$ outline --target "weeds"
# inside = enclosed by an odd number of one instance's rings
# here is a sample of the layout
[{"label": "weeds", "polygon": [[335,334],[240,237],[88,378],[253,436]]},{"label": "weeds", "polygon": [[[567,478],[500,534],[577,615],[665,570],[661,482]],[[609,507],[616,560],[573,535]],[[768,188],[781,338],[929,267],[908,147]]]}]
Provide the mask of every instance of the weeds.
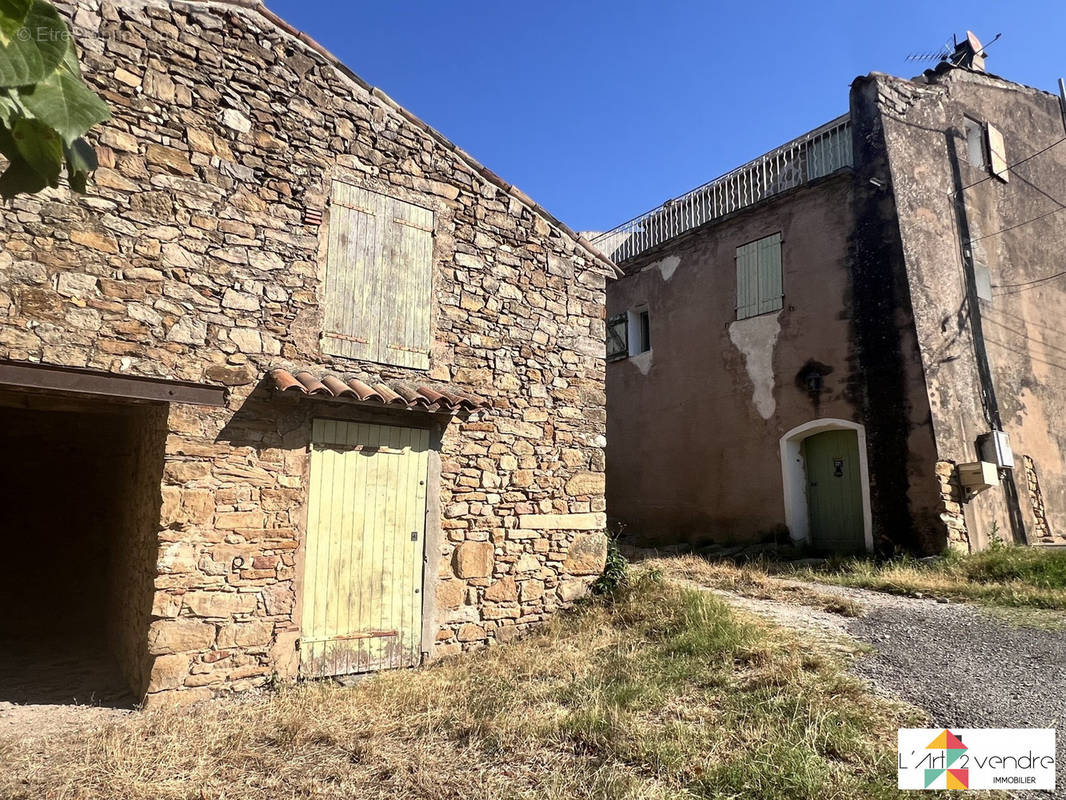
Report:
[{"label": "weeds", "polygon": [[317,682],[257,697],[215,701],[187,709],[140,714],[46,739],[28,735],[0,744],[6,767],[0,774],[0,796],[20,798],[224,798],[235,800],[284,797],[713,798],[895,798],[894,741],[896,727],[919,721],[885,700],[869,695],[832,654],[813,654],[783,632],[742,622],[719,599],[641,571],[617,585],[609,598],[596,598],[517,642],[444,662],[422,670],[381,674],[350,689]]},{"label": "weeds", "polygon": [[829,563],[823,568],[790,571],[786,564],[770,568],[776,571],[786,571],[798,577],[835,584],[860,587],[901,594],[922,595],[982,602],[992,605],[1059,610],[1066,610],[1066,551],[1001,545],[968,556],[950,552],[939,558],[926,561],[907,557],[881,562],[864,559],[852,559]]},{"label": "weeds", "polygon": [[604,596],[613,595],[627,583],[629,575],[629,563],[620,550],[617,536],[613,536],[608,539],[608,547],[605,567],[602,573],[592,584],[590,588],[593,594]]}]

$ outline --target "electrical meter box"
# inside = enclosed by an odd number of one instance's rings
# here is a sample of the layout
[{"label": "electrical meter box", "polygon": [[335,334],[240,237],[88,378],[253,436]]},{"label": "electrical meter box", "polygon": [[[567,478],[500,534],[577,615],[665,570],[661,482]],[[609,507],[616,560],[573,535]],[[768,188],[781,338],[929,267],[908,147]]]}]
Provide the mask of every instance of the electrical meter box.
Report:
[{"label": "electrical meter box", "polygon": [[982,461],[993,463],[1000,469],[1014,469],[1014,458],[1008,434],[1002,431],[993,431],[978,437],[978,445]]},{"label": "electrical meter box", "polygon": [[959,464],[957,468],[960,483],[964,487],[976,491],[980,491],[990,488],[999,484],[999,474],[997,464],[985,461]]}]

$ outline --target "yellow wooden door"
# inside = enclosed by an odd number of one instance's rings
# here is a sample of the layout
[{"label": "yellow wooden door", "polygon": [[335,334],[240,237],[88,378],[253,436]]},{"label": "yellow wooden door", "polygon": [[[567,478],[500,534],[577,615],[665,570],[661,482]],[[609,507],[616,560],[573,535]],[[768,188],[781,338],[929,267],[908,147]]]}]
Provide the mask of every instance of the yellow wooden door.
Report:
[{"label": "yellow wooden door", "polygon": [[308,677],[346,674],[417,664],[420,658],[421,608],[429,434],[427,430],[320,419],[313,422],[309,509],[304,572],[301,644],[301,674]]}]

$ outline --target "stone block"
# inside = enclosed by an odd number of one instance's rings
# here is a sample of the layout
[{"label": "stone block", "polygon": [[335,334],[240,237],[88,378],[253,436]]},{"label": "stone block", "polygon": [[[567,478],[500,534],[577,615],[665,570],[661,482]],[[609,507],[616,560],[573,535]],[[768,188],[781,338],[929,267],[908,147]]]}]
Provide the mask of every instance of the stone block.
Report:
[{"label": "stone block", "polygon": [[154,692],[167,689],[173,689],[182,686],[188,674],[192,656],[185,654],[171,654],[158,656],[154,659],[150,674],[147,692]]},{"label": "stone block", "polygon": [[516,602],[519,597],[514,577],[508,576],[503,578],[491,585],[485,590],[484,597],[485,600],[495,602]]},{"label": "stone block", "polygon": [[606,535],[601,532],[576,536],[567,553],[567,557],[563,567],[564,571],[574,575],[598,575],[603,571],[606,560],[608,544]]},{"label": "stone block", "polygon": [[258,603],[256,594],[220,591],[193,591],[186,594],[183,599],[185,608],[193,615],[200,617],[224,618],[239,614],[247,614],[254,611]]},{"label": "stone block", "polygon": [[290,615],[295,605],[295,596],[290,582],[283,582],[264,587],[261,592],[266,612],[271,615]]},{"label": "stone block", "polygon": [[605,477],[603,473],[585,472],[579,472],[570,479],[565,485],[565,489],[568,495],[573,496],[602,495],[605,490]]},{"label": "stone block", "polygon": [[606,514],[601,512],[590,512],[577,514],[550,514],[520,515],[519,520],[519,527],[526,529],[541,530],[600,530],[606,527]]},{"label": "stone block", "polygon": [[486,632],[483,626],[471,623],[468,623],[461,626],[458,631],[456,638],[461,642],[469,642],[482,640],[486,638]]},{"label": "stone block", "polygon": [[254,528],[262,528],[265,523],[265,516],[263,512],[258,510],[239,512],[225,512],[217,515],[215,521],[215,527],[222,530],[232,530]]},{"label": "stone block", "polygon": [[148,638],[149,652],[155,654],[163,654],[207,650],[214,644],[216,632],[214,624],[194,619],[163,619],[154,621],[150,626]]},{"label": "stone block", "polygon": [[587,584],[579,580],[568,580],[563,582],[558,586],[557,591],[560,600],[564,602],[571,602],[579,598],[585,594],[587,590]]},{"label": "stone block", "polygon": [[226,625],[219,629],[217,641],[219,647],[225,648],[234,647],[264,647],[270,644],[273,638],[274,630],[274,622],[270,620],[256,620],[248,622],[236,623]]},{"label": "stone block", "polygon": [[454,573],[461,578],[474,578],[487,577],[492,574],[494,559],[494,549],[492,544],[488,542],[464,542],[455,549],[453,560]]},{"label": "stone block", "polygon": [[438,583],[436,589],[436,604],[438,609],[452,609],[457,608],[462,604],[466,589],[466,585],[463,581],[449,580]]}]

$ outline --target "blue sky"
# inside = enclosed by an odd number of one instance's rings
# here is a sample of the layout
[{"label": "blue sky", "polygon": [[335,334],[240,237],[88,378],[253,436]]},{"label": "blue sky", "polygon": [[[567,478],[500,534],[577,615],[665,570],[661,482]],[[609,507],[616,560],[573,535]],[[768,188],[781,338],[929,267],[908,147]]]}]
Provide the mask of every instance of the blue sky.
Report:
[{"label": "blue sky", "polygon": [[1004,36],[989,48],[989,71],[1053,92],[1066,69],[1066,4],[1061,0],[1006,0],[870,2],[686,2],[462,0],[357,2],[352,0],[268,0],[269,7],[326,46],[365,79],[385,92],[577,230],[602,230],[618,224],[846,111],[849,85],[854,76],[876,70],[911,77],[930,65],[906,63],[909,52],[935,50],[970,27],[986,44],[999,32]]}]

